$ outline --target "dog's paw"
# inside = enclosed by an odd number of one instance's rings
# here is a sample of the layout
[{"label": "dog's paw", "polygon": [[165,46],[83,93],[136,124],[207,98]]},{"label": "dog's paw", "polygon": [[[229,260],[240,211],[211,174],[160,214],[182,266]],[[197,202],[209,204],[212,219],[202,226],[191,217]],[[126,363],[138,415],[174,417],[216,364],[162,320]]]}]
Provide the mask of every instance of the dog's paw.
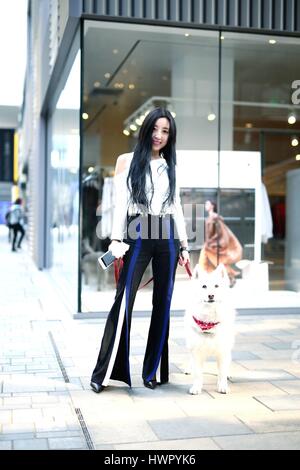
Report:
[{"label": "dog's paw", "polygon": [[194,385],[189,389],[189,393],[193,395],[201,394],[202,390],[202,387],[198,385]]},{"label": "dog's paw", "polygon": [[229,393],[230,390],[228,385],[226,380],[226,381],[221,381],[219,382],[218,383],[217,389],[219,393],[225,394]]}]

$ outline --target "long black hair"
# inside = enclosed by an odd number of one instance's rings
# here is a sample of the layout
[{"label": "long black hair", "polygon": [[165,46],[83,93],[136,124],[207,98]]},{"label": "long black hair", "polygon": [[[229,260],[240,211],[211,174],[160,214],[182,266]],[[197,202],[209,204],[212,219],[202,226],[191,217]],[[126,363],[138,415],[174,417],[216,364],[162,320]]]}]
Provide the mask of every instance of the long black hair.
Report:
[{"label": "long black hair", "polygon": [[133,158],[131,163],[127,180],[127,185],[131,195],[131,202],[143,207],[150,208],[151,202],[147,199],[146,190],[146,175],[149,174],[152,187],[152,197],[153,195],[153,185],[151,175],[150,163],[152,150],[152,136],[154,127],[157,120],[161,118],[166,118],[169,122],[169,132],[167,144],[162,150],[163,155],[168,165],[167,169],[169,181],[169,191],[166,199],[163,203],[163,207],[167,204],[171,204],[174,202],[176,181],[175,169],[176,163],[176,152],[175,148],[176,138],[176,125],[173,116],[167,109],[158,107],[151,111],[145,118],[139,132],[138,138],[138,142],[134,150]]}]

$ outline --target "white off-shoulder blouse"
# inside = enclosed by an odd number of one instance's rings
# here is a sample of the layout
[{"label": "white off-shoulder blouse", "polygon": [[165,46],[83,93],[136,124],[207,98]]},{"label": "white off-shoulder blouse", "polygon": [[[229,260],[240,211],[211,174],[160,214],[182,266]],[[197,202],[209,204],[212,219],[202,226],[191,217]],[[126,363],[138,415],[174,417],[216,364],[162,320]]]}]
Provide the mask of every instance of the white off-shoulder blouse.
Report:
[{"label": "white off-shoulder blouse", "polygon": [[[139,213],[140,211],[136,205],[130,202],[130,194],[127,185],[127,179],[130,166],[133,157],[133,153],[123,154],[126,160],[126,165],[125,169],[114,177],[114,197],[115,203],[113,215],[113,219],[111,239],[123,240],[127,214],[132,215]],[[163,157],[151,160],[150,164],[153,186],[153,197],[152,193],[150,177],[146,177],[146,194],[150,203],[152,195],[151,207],[147,212],[152,215],[162,215],[162,209],[163,203],[167,197],[169,186],[169,180],[167,170],[168,166],[166,161]],[[180,187],[178,181],[178,173],[176,169],[176,183],[174,203],[164,207],[163,214],[172,214],[174,218],[178,234],[180,240],[187,240],[186,230],[182,207],[180,197]]]}]

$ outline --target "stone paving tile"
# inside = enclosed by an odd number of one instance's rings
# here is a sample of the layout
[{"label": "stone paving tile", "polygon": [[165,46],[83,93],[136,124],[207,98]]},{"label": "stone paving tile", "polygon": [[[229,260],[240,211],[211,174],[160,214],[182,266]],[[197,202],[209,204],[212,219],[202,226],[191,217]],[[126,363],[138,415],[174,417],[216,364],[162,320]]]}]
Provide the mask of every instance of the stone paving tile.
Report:
[{"label": "stone paving tile", "polygon": [[13,449],[16,450],[48,450],[49,448],[47,439],[44,439],[38,438],[36,439],[17,439],[13,441]]},{"label": "stone paving tile", "polygon": [[280,341],[282,342],[273,343],[275,342],[269,344],[268,347],[275,350],[275,351],[282,350],[289,350],[291,349],[292,341],[284,342]]},{"label": "stone paving tile", "polygon": [[4,451],[11,450],[12,448],[12,441],[1,441],[0,439],[0,451]]},{"label": "stone paving tile", "polygon": [[278,432],[282,432],[299,431],[300,427],[300,410],[286,411],[280,411],[274,412],[270,410],[266,410],[255,413],[256,414],[250,413],[248,409],[247,412],[243,411],[237,414],[239,419],[249,427],[253,432],[257,433]]},{"label": "stone paving tile", "polygon": [[29,408],[25,409],[14,409],[12,412],[12,422],[15,423],[22,423],[35,422],[42,418],[42,413],[41,409],[38,409]]},{"label": "stone paving tile", "polygon": [[181,450],[220,450],[219,446],[210,438],[192,438],[188,439],[164,440],[156,442],[150,442],[139,444],[133,444],[119,445],[117,444],[113,447],[117,450]]},{"label": "stone paving tile", "polygon": [[87,449],[87,445],[84,438],[80,437],[62,437],[58,438],[50,438],[48,439],[49,445],[49,449],[52,450],[61,450],[84,449],[82,450]]},{"label": "stone paving tile", "polygon": [[285,410],[299,410],[300,408],[300,394],[298,395],[273,396],[256,396],[255,399],[262,403],[267,407],[274,411]]},{"label": "stone paving tile", "polygon": [[288,432],[284,433],[270,433],[264,434],[240,435],[221,437],[215,437],[214,440],[222,449],[227,450],[299,450],[300,446],[300,432]]},{"label": "stone paving tile", "polygon": [[154,441],[158,439],[156,435],[151,428],[147,421],[139,420],[134,420],[129,422],[125,420],[120,420],[117,422],[112,422],[108,421],[98,421],[93,424],[90,420],[88,426],[90,434],[95,445],[101,444],[106,444],[137,443],[149,441]]},{"label": "stone paving tile", "polygon": [[170,421],[162,420],[149,420],[148,422],[156,436],[158,440],[175,439],[183,439],[201,437],[209,437],[225,435],[248,434],[252,431],[237,419],[233,416],[228,414],[223,416],[217,415],[206,417],[195,417],[177,418]]},{"label": "stone paving tile", "polygon": [[2,427],[2,431],[3,435],[8,434],[15,434],[34,433],[35,431],[35,426],[33,421],[31,422],[19,422],[3,424]]},{"label": "stone paving tile", "polygon": [[289,394],[293,394],[300,395],[300,380],[295,380],[297,379],[291,381],[285,380],[287,381],[274,381],[271,383],[279,389],[284,391]]},{"label": "stone paving tile", "polygon": [[228,394],[224,395],[214,391],[214,395],[212,392],[212,398],[210,402],[203,403],[201,400],[202,395],[192,396],[190,394],[190,399],[178,399],[176,402],[187,416],[209,419],[210,415],[214,420],[216,416],[221,415],[230,414],[234,416],[239,413],[244,411],[246,409],[254,414],[265,409],[264,404],[254,399],[253,397],[245,395],[234,395]]},{"label": "stone paving tile", "polygon": [[264,381],[286,380],[296,379],[296,377],[284,370],[275,369],[271,367],[266,369],[256,369],[253,363],[253,370],[248,370],[240,372],[239,375],[231,374],[231,381],[237,383],[239,382]]},{"label": "stone paving tile", "polygon": [[4,409],[1,407],[2,409],[0,409],[0,425],[3,424],[11,423],[12,414],[11,410]]},{"label": "stone paving tile", "polygon": [[8,441],[19,439],[31,439],[35,438],[35,433],[33,432],[18,432],[14,433],[14,432],[9,433],[5,433],[3,430],[1,435],[0,433],[0,442],[10,440]]}]

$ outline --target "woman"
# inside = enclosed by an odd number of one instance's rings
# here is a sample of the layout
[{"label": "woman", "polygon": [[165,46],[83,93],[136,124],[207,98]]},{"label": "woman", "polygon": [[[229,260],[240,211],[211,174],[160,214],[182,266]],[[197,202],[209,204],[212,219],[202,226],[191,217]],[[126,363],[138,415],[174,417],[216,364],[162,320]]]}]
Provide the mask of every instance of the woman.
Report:
[{"label": "woman", "polygon": [[231,286],[233,286],[235,282],[235,276],[240,273],[236,271],[230,266],[242,258],[242,247],[238,240],[229,228],[224,222],[223,218],[217,214],[216,204],[208,199],[205,203],[205,209],[208,213],[208,216],[205,222],[205,243],[200,253],[199,264],[202,269],[208,272],[213,271],[222,262],[225,266],[231,282]]},{"label": "woman", "polygon": [[[176,173],[176,124],[170,112],[162,108],[156,108],[147,115],[140,129],[137,144],[133,153],[118,156],[115,172],[115,188],[116,200],[111,238],[110,250],[118,258],[124,254],[124,263],[118,283],[114,302],[108,317],[96,366],[92,374],[91,387],[96,393],[101,392],[108,384],[109,379],[121,380],[131,386],[129,359],[130,328],[133,305],[139,284],[148,264],[152,260],[153,282],[153,308],[142,372],[143,382],[146,387],[153,389],[157,387],[156,373],[160,362],[160,383],[167,383],[169,378],[168,355],[168,343],[170,308],[177,262],[184,266],[189,259],[189,254],[184,219],[179,196],[179,189]],[[125,255],[122,251],[122,240],[130,246]]]}]

